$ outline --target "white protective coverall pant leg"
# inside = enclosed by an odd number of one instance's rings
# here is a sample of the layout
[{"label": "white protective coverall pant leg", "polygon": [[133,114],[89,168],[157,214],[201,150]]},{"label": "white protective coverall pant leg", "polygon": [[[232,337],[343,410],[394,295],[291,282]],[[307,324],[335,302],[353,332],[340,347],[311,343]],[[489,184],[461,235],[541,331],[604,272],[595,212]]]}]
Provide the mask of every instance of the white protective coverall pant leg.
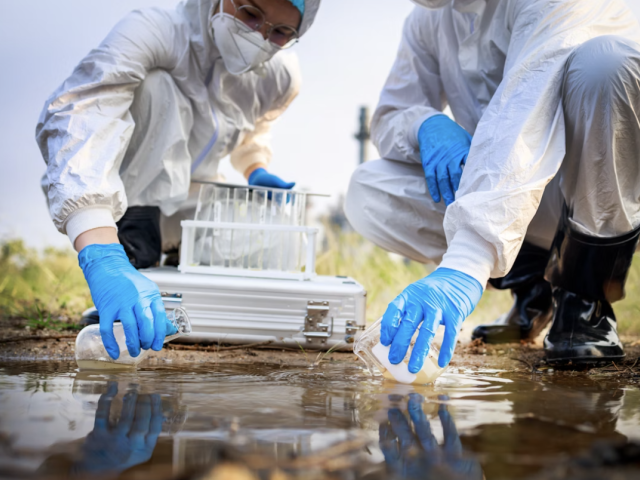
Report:
[{"label": "white protective coverall pant leg", "polygon": [[[565,124],[566,154],[558,173],[547,186],[536,214],[528,227],[525,240],[544,248],[549,248],[554,237],[564,200],[572,210],[572,222],[584,233],[597,236],[613,236],[625,233],[640,225],[640,45],[630,40],[613,36],[602,36],[587,41],[572,52],[565,65],[562,96]],[[443,201],[435,205],[429,194],[421,165],[409,159],[405,162],[382,159],[364,163],[353,173],[345,204],[345,212],[353,227],[364,236],[383,248],[419,262],[440,262],[447,248],[443,226],[445,207]]]}]

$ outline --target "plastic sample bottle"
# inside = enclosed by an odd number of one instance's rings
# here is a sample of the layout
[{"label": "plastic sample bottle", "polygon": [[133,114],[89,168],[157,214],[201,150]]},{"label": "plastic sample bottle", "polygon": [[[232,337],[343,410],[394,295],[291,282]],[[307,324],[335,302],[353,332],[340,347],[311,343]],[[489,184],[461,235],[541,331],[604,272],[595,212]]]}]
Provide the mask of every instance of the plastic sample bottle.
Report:
[{"label": "plastic sample bottle", "polygon": [[[76,361],[80,370],[118,370],[135,369],[140,362],[148,355],[149,350],[142,350],[137,357],[130,357],[126,344],[124,329],[120,322],[116,322],[113,327],[114,335],[120,351],[118,359],[111,358],[104,347],[98,324],[91,325],[84,328],[77,336],[75,350]],[[191,324],[185,310],[181,308],[167,310],[167,319],[177,328],[177,333],[165,337],[165,344],[177,338],[191,333]]]},{"label": "plastic sample bottle", "polygon": [[409,372],[408,364],[415,340],[415,335],[403,361],[396,365],[391,364],[388,359],[390,347],[380,344],[381,319],[366,329],[354,345],[354,352],[365,364],[373,375],[377,369],[385,378],[399,383],[420,385],[433,383],[446,369],[438,366],[439,348],[432,344],[421,370],[415,374]]}]

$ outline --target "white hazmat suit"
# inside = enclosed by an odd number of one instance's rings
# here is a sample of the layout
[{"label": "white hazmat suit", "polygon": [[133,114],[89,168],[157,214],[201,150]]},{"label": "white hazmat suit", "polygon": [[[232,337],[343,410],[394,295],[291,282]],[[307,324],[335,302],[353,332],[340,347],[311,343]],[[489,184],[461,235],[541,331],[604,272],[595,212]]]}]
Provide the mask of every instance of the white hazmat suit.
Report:
[{"label": "white hazmat suit", "polygon": [[[117,24],[100,46],[90,52],[46,102],[37,127],[37,140],[48,168],[42,180],[54,224],[74,242],[79,234],[98,227],[114,227],[129,206],[157,206],[165,216],[173,215],[187,198],[192,179],[208,180],[216,177],[219,160],[230,153],[233,166],[241,173],[256,162],[268,164],[271,158],[270,131],[272,124],[296,96],[300,87],[299,67],[294,53],[279,52],[258,71],[235,76],[228,72],[213,39],[210,20],[218,3],[211,0],[185,0],[174,10],[152,8],[134,11]],[[321,0],[307,0],[299,32],[303,36],[314,20]]]},{"label": "white hazmat suit", "polygon": [[[432,261],[470,275],[484,285],[490,277],[500,278],[510,270],[524,239],[548,249],[553,239],[564,199],[571,206],[573,224],[584,233],[597,236],[611,236],[627,232],[640,225],[640,47],[640,26],[622,0],[456,0],[439,9],[415,8],[405,22],[401,45],[372,121],[372,137],[383,159],[363,164],[353,175],[344,208],[354,228],[384,248],[422,262]],[[417,138],[418,129],[426,119],[443,111],[448,104],[456,121],[474,137],[455,202],[445,209],[444,202],[434,203],[427,190]]]}]

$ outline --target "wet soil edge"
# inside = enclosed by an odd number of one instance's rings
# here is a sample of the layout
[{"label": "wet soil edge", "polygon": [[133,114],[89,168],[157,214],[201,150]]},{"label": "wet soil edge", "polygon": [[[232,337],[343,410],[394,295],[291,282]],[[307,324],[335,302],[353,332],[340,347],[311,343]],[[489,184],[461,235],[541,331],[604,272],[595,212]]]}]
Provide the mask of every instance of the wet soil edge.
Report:
[{"label": "wet soil edge", "polygon": [[[545,363],[540,338],[537,343],[524,345],[515,344],[487,345],[477,341],[459,345],[450,366],[458,371],[497,370],[508,372],[530,372],[534,374],[552,373],[600,375],[624,378],[633,383],[640,382],[640,338],[624,338],[626,357],[624,361],[615,364],[611,363],[594,366],[570,366],[560,370],[552,368]],[[234,346],[230,349],[220,346],[199,346],[171,344],[160,352],[152,352],[144,364],[150,366],[178,364],[264,364],[298,366],[309,366],[320,363],[356,364],[360,361],[354,354],[347,352],[322,352],[298,349],[286,349],[264,345],[241,348]],[[18,319],[0,319],[0,361],[73,361],[76,331],[36,330],[25,328],[25,321]],[[2,341],[19,336],[19,341]]]}]

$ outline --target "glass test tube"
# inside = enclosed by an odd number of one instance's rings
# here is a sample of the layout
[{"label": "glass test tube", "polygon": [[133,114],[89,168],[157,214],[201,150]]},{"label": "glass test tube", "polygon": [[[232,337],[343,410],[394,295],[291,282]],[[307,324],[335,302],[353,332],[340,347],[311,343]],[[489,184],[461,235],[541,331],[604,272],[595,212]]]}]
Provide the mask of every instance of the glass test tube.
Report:
[{"label": "glass test tube", "polygon": [[[270,270],[281,270],[282,266],[283,236],[282,232],[276,231],[270,231],[270,249],[269,260],[267,268]],[[284,218],[284,205],[286,201],[286,195],[281,191],[273,191],[271,195],[272,195],[270,211],[271,220],[271,224],[276,225],[282,225]]]},{"label": "glass test tube", "polygon": [[[306,257],[307,235],[306,233],[301,232],[298,237],[299,241],[299,246],[297,254],[297,264],[296,271],[302,271],[306,264]],[[298,217],[297,223],[301,226],[306,226],[306,220],[307,194],[299,194],[298,209],[297,213]]]},{"label": "glass test tube", "polygon": [[[211,233],[207,228],[197,227],[194,238],[193,258],[188,261],[189,264],[201,265],[207,262],[203,255],[212,244]],[[213,206],[213,197],[214,189],[213,185],[206,184],[201,185],[194,220],[209,220],[210,213]]]},{"label": "glass test tube", "polygon": [[[265,245],[265,234],[264,230],[257,229],[251,231],[250,250],[248,268],[260,271],[263,267],[264,253],[268,245]],[[267,220],[267,214],[268,196],[266,191],[256,189],[252,191],[251,212],[251,223],[254,225],[264,225]]]},{"label": "glass test tube", "polygon": [[[230,206],[231,189],[226,187],[214,186],[214,205],[211,213],[210,220],[214,222],[228,222],[232,220],[229,213],[231,209]],[[229,232],[222,229],[217,228],[212,231],[213,243],[213,247],[211,250],[211,266],[223,267],[226,266],[225,257],[226,243],[229,243]],[[225,232],[226,234],[226,242],[225,239]]]},{"label": "glass test tube", "polygon": [[[286,270],[294,272],[299,271],[299,255],[301,232],[289,232],[289,248],[287,256],[287,265]],[[290,220],[289,224],[293,226],[300,226],[299,219],[299,213],[300,201],[303,194],[291,193],[290,196]]]},{"label": "glass test tube", "polygon": [[[246,263],[248,250],[247,248],[249,240],[249,231],[245,230],[231,230],[231,239],[229,247],[229,251],[230,267],[235,268],[246,268]],[[248,206],[249,188],[235,188],[233,191],[233,223],[249,223]]]},{"label": "glass test tube", "polygon": [[[295,237],[297,236],[297,232],[285,232],[283,235],[283,244],[282,269],[284,271],[292,271],[295,267]],[[295,213],[296,194],[292,192],[285,193],[285,199],[283,219],[283,224],[290,226],[295,225]]]}]

